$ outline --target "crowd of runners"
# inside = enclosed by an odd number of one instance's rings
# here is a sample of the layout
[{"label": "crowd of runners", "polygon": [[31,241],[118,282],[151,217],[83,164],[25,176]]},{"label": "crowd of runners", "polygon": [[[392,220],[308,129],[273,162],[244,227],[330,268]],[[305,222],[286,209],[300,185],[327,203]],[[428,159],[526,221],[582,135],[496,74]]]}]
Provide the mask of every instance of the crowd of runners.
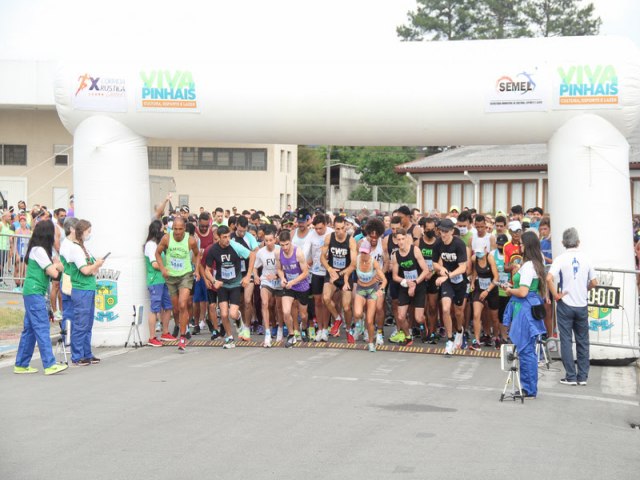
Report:
[{"label": "crowd of runners", "polygon": [[[162,346],[164,341],[178,341],[178,349],[183,352],[191,335],[210,335],[211,340],[221,339],[225,349],[258,337],[267,348],[280,341],[288,348],[299,342],[327,342],[332,337],[346,336],[347,343],[364,342],[372,353],[386,342],[409,346],[417,340],[430,345],[444,344],[446,355],[457,349],[499,348],[509,337],[501,319],[509,299],[507,288],[522,262],[521,235],[530,229],[539,236],[545,263],[552,263],[550,220],[538,206],[525,212],[520,205],[494,215],[479,214],[475,210],[453,206],[445,213],[434,211],[426,213],[404,206],[389,214],[363,210],[354,215],[300,209],[269,218],[261,211],[216,208],[211,214],[202,208],[196,215],[185,205],[165,215],[162,205],[149,227],[144,251],[151,308],[148,346]],[[547,333],[552,334],[551,314],[546,316]]]}]

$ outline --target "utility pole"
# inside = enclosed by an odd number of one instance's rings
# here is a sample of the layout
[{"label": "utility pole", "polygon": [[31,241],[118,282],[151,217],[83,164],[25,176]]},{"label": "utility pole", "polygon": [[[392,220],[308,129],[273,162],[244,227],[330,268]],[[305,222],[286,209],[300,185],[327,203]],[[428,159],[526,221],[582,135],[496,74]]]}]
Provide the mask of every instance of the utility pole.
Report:
[{"label": "utility pole", "polygon": [[325,201],[325,210],[328,211],[330,207],[330,185],[331,187],[330,178],[331,173],[330,169],[331,163],[331,146],[327,146],[326,161],[326,179],[325,184],[326,188]]}]

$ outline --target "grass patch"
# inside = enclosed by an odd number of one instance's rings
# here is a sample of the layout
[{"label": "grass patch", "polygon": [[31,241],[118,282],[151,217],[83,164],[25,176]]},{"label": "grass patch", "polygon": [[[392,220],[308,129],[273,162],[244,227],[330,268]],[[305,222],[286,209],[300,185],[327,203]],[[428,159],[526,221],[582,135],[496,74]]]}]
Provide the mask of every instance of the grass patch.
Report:
[{"label": "grass patch", "polygon": [[21,329],[23,325],[24,316],[24,312],[20,309],[0,307],[0,330],[10,330]]}]

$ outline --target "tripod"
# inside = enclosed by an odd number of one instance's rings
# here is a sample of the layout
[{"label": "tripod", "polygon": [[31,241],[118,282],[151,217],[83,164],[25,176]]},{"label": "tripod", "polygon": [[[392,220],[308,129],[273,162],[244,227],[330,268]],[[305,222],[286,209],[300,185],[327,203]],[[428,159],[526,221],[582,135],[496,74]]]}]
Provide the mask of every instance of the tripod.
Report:
[{"label": "tripod", "polygon": [[501,347],[501,358],[502,370],[509,372],[500,398],[500,403],[506,398],[515,400],[520,399],[522,404],[524,401],[524,397],[522,393],[522,388],[520,378],[519,363],[519,359],[514,345],[510,344],[503,344]]},{"label": "tripod", "polygon": [[55,355],[60,363],[68,364],[67,347],[70,346],[71,323],[69,319],[64,319],[60,321],[60,334],[57,341],[56,350]]},{"label": "tripod", "polygon": [[139,330],[139,326],[142,322],[143,312],[143,305],[139,306],[138,312],[136,312],[136,308],[133,304],[133,316],[127,340],[124,345],[125,349],[133,336],[133,342],[132,344],[134,348],[142,347],[143,344]]}]

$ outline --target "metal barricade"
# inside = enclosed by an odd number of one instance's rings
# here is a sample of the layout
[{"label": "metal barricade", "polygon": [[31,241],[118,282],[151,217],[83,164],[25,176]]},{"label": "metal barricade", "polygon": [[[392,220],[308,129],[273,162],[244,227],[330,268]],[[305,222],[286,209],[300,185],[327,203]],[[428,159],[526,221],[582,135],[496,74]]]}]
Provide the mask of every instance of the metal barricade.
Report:
[{"label": "metal barricade", "polygon": [[0,292],[6,292],[21,293],[26,273],[26,265],[24,261],[24,256],[26,253],[30,235],[8,234],[0,234]]}]

